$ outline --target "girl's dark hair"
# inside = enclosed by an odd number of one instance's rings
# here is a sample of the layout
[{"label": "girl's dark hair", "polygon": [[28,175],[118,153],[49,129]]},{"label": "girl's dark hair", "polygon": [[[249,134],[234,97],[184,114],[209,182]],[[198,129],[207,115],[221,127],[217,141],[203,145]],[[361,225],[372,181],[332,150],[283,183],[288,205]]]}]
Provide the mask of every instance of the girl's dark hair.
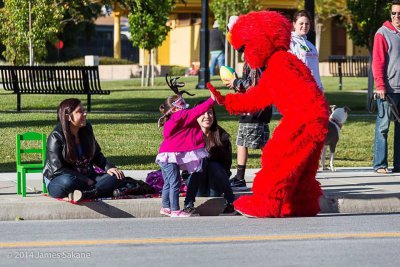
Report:
[{"label": "girl's dark hair", "polygon": [[[81,100],[74,98],[70,98],[62,101],[59,106],[57,110],[57,119],[61,126],[62,131],[65,139],[66,145],[66,160],[69,162],[74,162],[78,158],[78,154],[76,150],[74,138],[70,128],[70,123],[69,116],[72,116],[72,112],[81,104]],[[94,139],[86,125],[85,127],[81,128],[78,133],[85,156],[89,158],[93,157],[94,149]]]},{"label": "girl's dark hair", "polygon": [[159,121],[159,125],[160,127],[164,125],[167,120],[169,119],[172,113],[170,112],[172,107],[172,103],[176,101],[181,96],[176,95],[172,95],[172,96],[167,97],[163,104],[162,103],[159,107],[160,112],[164,115]]},{"label": "girl's dark hair", "polygon": [[313,23],[314,23],[309,12],[306,10],[300,10],[296,12],[293,17],[293,20],[294,24],[300,17],[307,17],[309,19],[310,23],[310,29],[314,28],[313,27]]},{"label": "girl's dark hair", "polygon": [[[218,124],[216,113],[214,107],[212,107],[213,118],[213,122],[210,128],[210,130],[209,134],[206,139],[206,147],[209,152],[213,147],[219,146],[223,146],[223,144],[221,140],[221,131],[223,130]],[[195,105],[196,106],[206,101],[202,100]]]}]

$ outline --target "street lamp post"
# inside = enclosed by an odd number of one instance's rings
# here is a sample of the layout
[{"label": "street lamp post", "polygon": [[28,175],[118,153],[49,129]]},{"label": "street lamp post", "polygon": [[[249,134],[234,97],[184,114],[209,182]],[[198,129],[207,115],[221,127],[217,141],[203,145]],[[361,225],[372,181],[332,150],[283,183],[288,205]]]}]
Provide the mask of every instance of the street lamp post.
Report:
[{"label": "street lamp post", "polygon": [[[313,24],[315,24],[315,1],[313,0],[305,0],[305,10],[306,10],[310,13]],[[311,29],[307,35],[307,39],[313,44],[315,45],[316,36],[315,29]]]},{"label": "street lamp post", "polygon": [[208,8],[209,0],[202,0],[202,14],[200,36],[200,66],[198,83],[196,87],[198,89],[205,89],[207,84],[210,80],[210,74],[208,65],[209,61],[209,40],[208,19],[208,15],[209,11]]},{"label": "street lamp post", "polygon": [[32,39],[32,23],[31,6],[31,1],[29,0],[28,4],[29,28],[29,65],[32,66],[34,65],[34,55]]}]

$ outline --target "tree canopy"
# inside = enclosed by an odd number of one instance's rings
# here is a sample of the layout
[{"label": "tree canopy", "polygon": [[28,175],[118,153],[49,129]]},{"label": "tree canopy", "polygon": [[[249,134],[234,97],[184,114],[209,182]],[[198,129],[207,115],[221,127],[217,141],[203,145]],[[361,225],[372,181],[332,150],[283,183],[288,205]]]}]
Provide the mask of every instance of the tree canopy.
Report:
[{"label": "tree canopy", "polygon": [[245,14],[251,11],[260,10],[261,7],[258,0],[213,0],[210,4],[210,8],[213,13],[219,24],[219,28],[225,30],[226,26],[227,16],[229,17],[235,15]]},{"label": "tree canopy", "polygon": [[349,17],[347,22],[347,26],[348,32],[352,40],[355,45],[367,47],[371,52],[373,47],[373,42],[374,36],[376,32],[383,23],[390,18],[390,2],[383,0],[348,0]]},{"label": "tree canopy", "polygon": [[172,0],[166,0],[162,1],[156,0],[131,0],[129,4],[130,12],[128,16],[131,35],[131,40],[134,46],[137,46],[143,49],[150,50],[161,45],[171,28],[167,24],[171,12],[176,2]]},{"label": "tree canopy", "polygon": [[[29,40],[31,40],[34,48],[34,54],[37,59],[44,59],[47,53],[46,46],[46,40],[55,41],[61,26],[60,23],[64,11],[64,7],[53,0],[32,0],[28,1],[22,0],[8,0],[4,2],[4,7],[0,9],[0,38],[7,49],[2,53],[8,61],[17,64],[26,64],[29,60]],[[29,16],[31,13],[31,31],[29,28]],[[31,3],[31,9],[29,15],[29,3]]]},{"label": "tree canopy", "polygon": [[[315,12],[316,20],[325,20],[337,15],[346,16],[347,14],[346,4],[346,0],[314,0],[315,4]],[[304,9],[304,0],[297,0],[299,9]]]}]

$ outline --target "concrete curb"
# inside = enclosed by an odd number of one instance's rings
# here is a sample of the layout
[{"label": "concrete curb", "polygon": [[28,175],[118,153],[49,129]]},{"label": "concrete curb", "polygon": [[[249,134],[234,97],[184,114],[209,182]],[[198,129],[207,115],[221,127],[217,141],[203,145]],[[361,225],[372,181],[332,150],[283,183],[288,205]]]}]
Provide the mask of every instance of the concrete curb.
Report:
[{"label": "concrete curb", "polygon": [[[31,189],[26,198],[15,195],[15,173],[0,173],[0,221],[7,221],[22,218],[26,220],[81,219],[108,218],[135,218],[160,217],[161,198],[144,198],[111,200],[107,199],[91,202],[84,202],[77,205],[55,199],[32,192],[37,188],[41,188],[41,176],[31,175],[28,182]],[[320,200],[321,214],[334,213],[357,214],[380,213],[400,213],[400,178],[398,174],[382,175],[377,175],[369,169],[361,168],[342,168],[335,172],[318,172],[318,180],[321,184],[324,194]],[[217,216],[223,210],[225,202],[224,198],[204,198],[200,197],[196,199],[196,208],[201,216]],[[127,171],[126,174],[137,179],[144,179],[149,171]],[[247,172],[246,179],[250,188],[255,174],[258,170],[254,169]],[[242,194],[247,194],[251,192],[234,192],[238,196]],[[180,204],[182,208],[184,197],[180,197]]]},{"label": "concrete curb", "polygon": [[[27,220],[82,219],[107,218],[134,218],[161,217],[159,211],[161,207],[161,198],[107,200],[102,200],[90,202],[85,202],[78,204],[73,204],[46,197],[33,201],[26,200],[10,203],[0,203],[0,221],[14,220],[20,218]],[[223,198],[196,198],[196,209],[201,216],[216,216],[224,209],[225,201]],[[180,201],[181,208],[183,206],[183,197]]]},{"label": "concrete curb", "polygon": [[383,195],[369,196],[362,196],[352,197],[348,196],[344,197],[340,197],[334,196],[335,197],[325,196],[321,197],[320,201],[321,211],[320,213],[343,213],[358,214],[365,213],[363,214],[372,213],[395,213],[400,212],[400,193],[395,196],[387,196]]},{"label": "concrete curb", "polygon": [[[74,204],[45,197],[39,197],[33,202],[28,198],[20,201],[0,204],[0,221],[5,221],[14,220],[20,218],[27,220],[53,220],[76,219],[115,218],[137,218],[160,217],[159,211],[161,206],[161,198],[133,199],[109,200],[103,200],[78,204]],[[400,212],[400,197],[386,197],[362,199],[321,197],[320,201],[321,209],[320,214],[333,213],[346,213],[350,214],[373,213],[393,213]],[[225,201],[223,198],[210,198],[200,197],[196,199],[196,208],[200,216],[218,216],[224,207]],[[183,208],[183,197],[180,204]]]}]

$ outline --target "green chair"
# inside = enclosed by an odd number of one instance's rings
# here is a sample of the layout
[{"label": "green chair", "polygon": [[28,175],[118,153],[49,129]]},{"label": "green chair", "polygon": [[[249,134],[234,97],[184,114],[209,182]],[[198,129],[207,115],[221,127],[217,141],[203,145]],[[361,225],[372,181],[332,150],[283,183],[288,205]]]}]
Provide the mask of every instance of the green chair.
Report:
[{"label": "green chair", "polygon": [[[16,158],[17,180],[17,194],[26,197],[26,173],[42,173],[43,169],[45,165],[46,155],[46,135],[34,132],[28,132],[16,135]],[[24,154],[40,154],[42,159],[38,160],[38,156],[35,157],[35,163],[30,163],[32,157],[34,156],[30,156],[29,162],[25,163],[21,162],[21,159]],[[43,193],[47,193],[47,189],[45,184],[43,180]],[[37,146],[37,142],[33,141],[40,141],[40,147]],[[36,143],[36,147],[34,146]]]}]

